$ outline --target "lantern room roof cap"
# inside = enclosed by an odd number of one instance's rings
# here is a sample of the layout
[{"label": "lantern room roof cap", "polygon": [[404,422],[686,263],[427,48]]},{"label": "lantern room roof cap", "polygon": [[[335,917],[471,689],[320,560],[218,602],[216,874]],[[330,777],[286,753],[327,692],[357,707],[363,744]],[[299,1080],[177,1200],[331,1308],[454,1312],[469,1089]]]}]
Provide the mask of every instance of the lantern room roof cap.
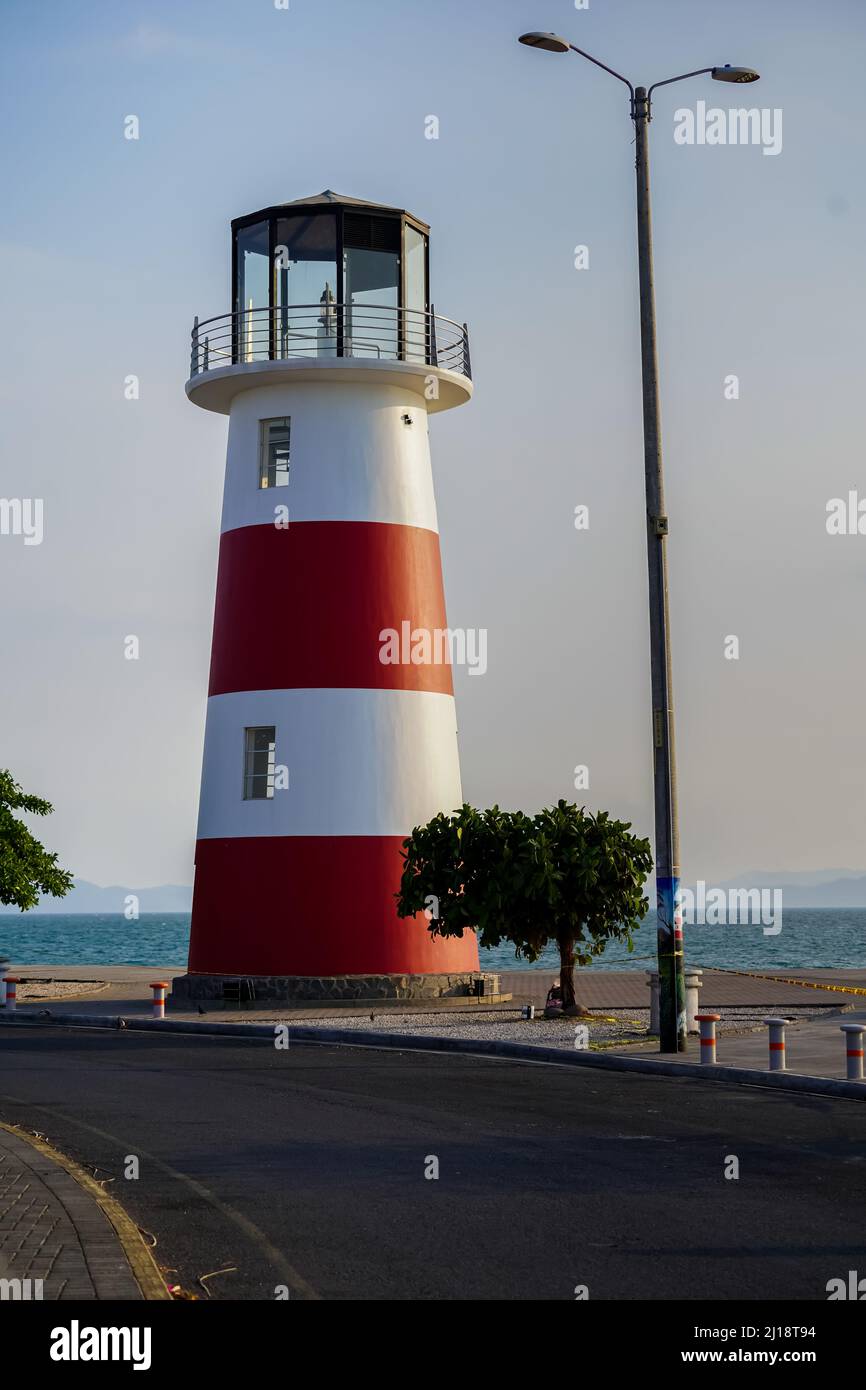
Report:
[{"label": "lantern room roof cap", "polygon": [[319,209],[328,206],[336,208],[343,207],[359,210],[367,210],[373,213],[384,213],[409,218],[418,226],[429,232],[429,225],[406,209],[355,198],[327,189],[318,194],[266,207],[247,215],[233,219],[232,226],[271,216],[287,209],[299,211],[304,208]]}]

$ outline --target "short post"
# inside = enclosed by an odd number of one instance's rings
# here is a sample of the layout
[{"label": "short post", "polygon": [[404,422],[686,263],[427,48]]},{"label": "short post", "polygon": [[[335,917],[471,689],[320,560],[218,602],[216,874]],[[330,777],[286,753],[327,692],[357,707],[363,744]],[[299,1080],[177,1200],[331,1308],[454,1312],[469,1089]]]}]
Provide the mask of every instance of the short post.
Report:
[{"label": "short post", "polygon": [[695,1035],[698,1031],[696,1019],[698,1010],[700,1006],[699,991],[702,987],[702,968],[685,968],[687,1032]]},{"label": "short post", "polygon": [[696,1014],[696,1021],[700,1026],[701,1064],[716,1064],[716,1024],[722,1017],[716,1013]]},{"label": "short post", "polygon": [[0,957],[0,1008],[5,1008],[7,989],[6,982],[10,962],[8,957]]},{"label": "short post", "polygon": [[769,1030],[769,1071],[786,1071],[786,1050],[785,1033],[786,1019],[777,1017],[770,1017],[763,1020]]},{"label": "short post", "polygon": [[863,1035],[866,1030],[866,1025],[855,1023],[848,1023],[839,1026],[846,1035],[847,1080],[863,1081],[863,1060],[864,1056],[863,1043]]},{"label": "short post", "polygon": [[152,982],[150,985],[153,991],[153,996],[152,1017],[155,1019],[164,1019],[165,1015],[165,1009],[166,989],[169,987],[167,982]]},{"label": "short post", "polygon": [[659,1018],[659,971],[647,971],[647,986],[651,989],[650,1000],[650,1012],[649,1033],[655,1036],[659,1034],[660,1025]]},{"label": "short post", "polygon": [[17,977],[7,976],[5,980],[6,991],[5,1006],[5,1011],[13,1013],[16,1011],[17,997],[17,984],[19,981]]},{"label": "short post", "polygon": [[535,1017],[535,1004],[529,1003],[522,1006],[522,1017],[527,1020],[533,1020]]}]

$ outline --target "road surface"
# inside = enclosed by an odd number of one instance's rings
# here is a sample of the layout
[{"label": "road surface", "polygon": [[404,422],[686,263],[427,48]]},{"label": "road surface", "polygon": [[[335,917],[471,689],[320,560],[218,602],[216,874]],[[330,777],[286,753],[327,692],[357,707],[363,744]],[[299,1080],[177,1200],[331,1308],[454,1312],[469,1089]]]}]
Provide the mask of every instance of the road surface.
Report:
[{"label": "road surface", "polygon": [[[294,1299],[567,1299],[585,1285],[591,1299],[826,1299],[826,1282],[864,1266],[862,1224],[866,1171],[866,1108],[862,1103],[667,1078],[439,1055],[295,1044],[286,1052],[256,1040],[16,1027],[0,1029],[0,1118],[37,1131],[111,1183],[109,1190],[157,1241],[156,1257],[184,1287],[220,1299],[272,1299],[281,1287]],[[140,1177],[123,1177],[129,1156],[139,1158]],[[739,1161],[739,1178],[726,1179],[731,1157]]]}]

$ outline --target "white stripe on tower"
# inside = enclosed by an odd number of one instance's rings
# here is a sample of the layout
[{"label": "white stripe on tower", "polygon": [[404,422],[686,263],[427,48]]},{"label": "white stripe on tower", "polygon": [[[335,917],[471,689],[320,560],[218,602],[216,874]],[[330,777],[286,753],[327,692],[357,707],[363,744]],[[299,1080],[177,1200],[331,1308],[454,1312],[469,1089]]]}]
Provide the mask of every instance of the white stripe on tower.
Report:
[{"label": "white stripe on tower", "polygon": [[[293,387],[263,387],[244,392],[232,402],[221,530],[274,522],[274,506],[284,502],[289,508],[291,523],[317,520],[378,522],[421,527],[438,533],[428,438],[427,410],[418,395],[399,387],[342,382],[336,384],[311,382]],[[261,489],[258,485],[259,421],[288,415],[291,420],[291,482],[287,488]]]},{"label": "white stripe on tower", "polygon": [[[198,838],[295,835],[338,836],[367,835],[402,836],[443,809],[460,807],[461,789],[457,759],[455,702],[451,695],[425,691],[353,689],[296,689],[238,692],[211,697],[209,701]],[[257,725],[276,727],[275,761],[289,770],[289,788],[266,800],[242,800],[242,729]]]}]

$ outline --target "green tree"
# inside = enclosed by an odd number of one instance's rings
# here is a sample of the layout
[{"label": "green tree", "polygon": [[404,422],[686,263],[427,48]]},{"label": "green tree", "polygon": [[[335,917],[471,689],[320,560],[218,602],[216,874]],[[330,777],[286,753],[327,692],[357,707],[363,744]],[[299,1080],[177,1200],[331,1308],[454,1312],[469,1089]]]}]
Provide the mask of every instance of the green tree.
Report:
[{"label": "green tree", "polygon": [[72,874],[58,867],[57,855],[47,851],[13,812],[18,811],[38,815],[48,815],[54,809],[49,802],[23,792],[8,770],[0,770],[0,903],[17,905],[23,912],[37,905],[41,894],[50,894],[61,898],[71,889]]},{"label": "green tree", "polygon": [[602,953],[609,940],[622,940],[633,950],[632,936],[649,905],[642,888],[653,867],[649,841],[630,834],[631,824],[613,819],[605,811],[594,814],[562,800],[534,816],[492,808],[481,812],[465,804],[451,817],[441,813],[424,826],[416,828],[403,845],[404,866],[397,901],[398,916],[407,917],[426,911],[432,935],[461,937],[466,929],[476,929],[480,944],[488,949],[510,941],[518,956],[534,962],[550,943],[559,950],[563,1007],[572,1012],[585,1012],[575,999],[574,971]]}]

